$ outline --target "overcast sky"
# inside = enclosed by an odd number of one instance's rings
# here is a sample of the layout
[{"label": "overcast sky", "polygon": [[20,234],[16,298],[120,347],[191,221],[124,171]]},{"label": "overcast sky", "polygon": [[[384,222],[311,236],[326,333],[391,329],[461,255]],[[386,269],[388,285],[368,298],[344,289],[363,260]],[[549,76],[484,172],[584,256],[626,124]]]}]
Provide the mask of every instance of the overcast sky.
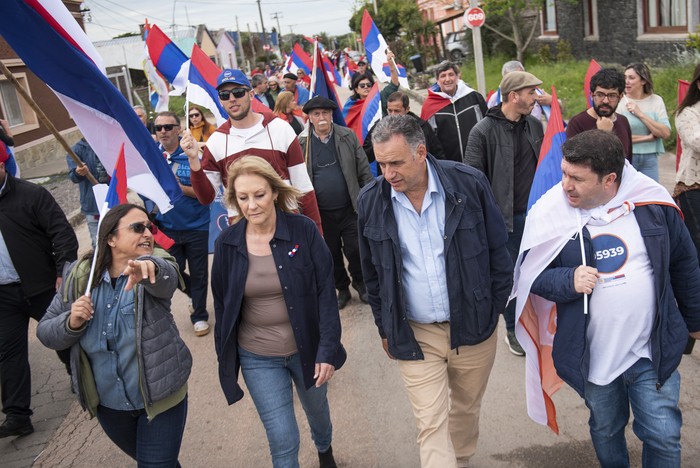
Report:
[{"label": "overcast sky", "polygon": [[[167,33],[173,21],[178,26],[205,24],[212,32],[222,28],[236,30],[236,16],[241,31],[247,31],[249,24],[251,32],[262,31],[258,6],[256,0],[85,0],[83,8],[90,8],[91,22],[85,21],[86,31],[92,41],[105,40],[126,32],[138,32],[138,27],[147,17],[151,24],[156,24]],[[266,31],[270,31],[273,26],[277,29],[277,21],[271,17],[279,11],[279,23],[282,34],[289,34],[292,30],[296,34],[311,35],[324,32],[334,35],[349,33],[348,23],[354,4],[354,0],[261,0],[262,16]]]}]

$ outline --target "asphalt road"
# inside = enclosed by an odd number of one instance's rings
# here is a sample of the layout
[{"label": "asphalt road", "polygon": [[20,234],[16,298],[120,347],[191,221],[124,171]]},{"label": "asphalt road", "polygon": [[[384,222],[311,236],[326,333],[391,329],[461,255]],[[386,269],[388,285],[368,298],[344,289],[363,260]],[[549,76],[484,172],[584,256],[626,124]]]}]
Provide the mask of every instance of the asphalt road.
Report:
[{"label": "asphalt road", "polygon": [[[415,421],[395,363],[383,353],[370,310],[353,295],[350,305],[341,312],[344,344],[348,352],[347,364],[330,381],[329,396],[334,427],[334,452],[340,467],[419,468]],[[588,431],[588,413],[583,401],[566,385],[555,396],[560,432],[558,436],[531,421],[526,414],[524,382],[524,359],[510,354],[503,342],[504,327],[500,324],[497,356],[483,403],[479,445],[470,467],[582,467],[597,466]],[[20,439],[0,439],[0,467],[132,467],[136,464],[119,451],[106,437],[97,423],[81,411],[69,389],[68,378],[55,355],[37,341],[32,323],[29,340],[33,380],[34,434]],[[189,321],[186,296],[177,291],[173,300],[173,313],[179,328],[194,357],[194,365],[189,384],[189,413],[180,459],[182,466],[211,468],[271,466],[264,430],[249,396],[233,406],[228,407],[219,386],[213,336],[196,337]],[[680,369],[683,381],[681,403],[685,424],[683,428],[683,465],[691,467],[700,465],[700,354],[697,349],[693,355],[684,357]],[[297,418],[302,435],[300,462],[302,467],[317,467],[318,461],[303,413],[297,403]],[[641,445],[628,429],[628,438],[633,466],[641,466]],[[673,179],[673,163],[670,154],[662,158],[662,182],[669,188]],[[90,245],[84,223],[77,228],[81,247]],[[413,101],[412,108],[417,112],[421,106]]]}]

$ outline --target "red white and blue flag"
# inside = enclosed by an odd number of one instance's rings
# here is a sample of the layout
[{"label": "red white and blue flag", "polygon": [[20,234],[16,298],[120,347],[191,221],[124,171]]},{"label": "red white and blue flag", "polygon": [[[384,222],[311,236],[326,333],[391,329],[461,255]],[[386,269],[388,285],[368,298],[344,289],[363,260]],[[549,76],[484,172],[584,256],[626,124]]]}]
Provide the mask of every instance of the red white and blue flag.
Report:
[{"label": "red white and blue flag", "polygon": [[167,212],[182,193],[172,172],[148,131],[124,97],[105,76],[101,58],[81,28],[60,0],[6,0],[3,4],[3,10],[13,14],[0,14],[0,33],[32,72],[48,85],[58,96],[105,167],[114,167],[118,147],[123,144],[126,158],[128,162],[127,175],[129,188],[154,201],[162,212]]},{"label": "red white and blue flag", "polygon": [[[144,48],[144,60],[143,65],[145,74],[149,84],[149,99],[152,107],[157,112],[167,111],[169,104],[169,94],[168,83],[165,79],[156,69],[150,57],[147,44]],[[150,30],[150,25],[146,20],[144,31],[144,40],[147,41]]]},{"label": "red white and blue flag", "polygon": [[157,25],[153,25],[150,29],[149,33],[146,39],[146,45],[152,62],[156,68],[175,89],[169,94],[179,96],[185,92],[189,71],[190,60],[182,50],[168,37],[165,34]]},{"label": "red white and blue flag", "polygon": [[216,88],[217,79],[222,70],[202,51],[200,47],[194,44],[192,49],[187,88],[187,100],[204,107],[210,111],[215,116],[218,127],[227,121],[228,116],[224,108],[221,106]]},{"label": "red white and blue flag", "polygon": [[[361,33],[368,61],[378,79],[382,82],[391,82],[391,74],[386,52],[388,45],[376,26],[367,10],[365,8],[363,15],[361,26]],[[399,85],[408,89],[409,85],[405,68],[397,63],[396,65],[399,77]]]},{"label": "red white and blue flag", "polygon": [[589,66],[585,75],[584,82],[584,91],[586,98],[586,102],[587,108],[591,108],[593,104],[591,92],[590,87],[590,83],[592,78],[602,67],[593,59],[590,60]]},{"label": "red white and blue flag", "polygon": [[312,59],[303,49],[297,42],[294,46],[289,56],[287,63],[287,71],[291,73],[296,73],[298,69],[302,69],[307,75],[311,75],[312,63]]},{"label": "red white and blue flag", "polygon": [[127,186],[126,167],[124,149],[124,145],[122,144],[108,188],[105,200],[104,214],[101,209],[101,220],[108,209],[111,209],[118,205],[128,203],[127,194]]},{"label": "red white and blue flag", "polygon": [[528,202],[528,210],[538,201],[541,196],[558,183],[561,179],[561,170],[562,152],[561,148],[566,138],[565,129],[560,107],[556,95],[556,91],[553,85],[552,90],[552,101],[551,112],[547,127],[541,147],[536,171],[530,191]]},{"label": "red white and blue flag", "polygon": [[13,149],[8,145],[0,141],[0,162],[4,162],[6,171],[14,177],[20,177],[20,172],[19,167],[15,159]]},{"label": "red white and blue flag", "polygon": [[327,98],[336,103],[337,107],[333,112],[333,122],[342,126],[347,126],[343,114],[342,107],[334,86],[332,75],[328,70],[325,63],[322,59],[321,49],[319,43],[319,47],[315,47],[315,59],[313,62],[313,71],[311,77],[311,89],[312,97],[317,96],[322,96]]},{"label": "red white and blue flag", "polygon": [[[366,98],[355,100],[349,99],[345,104],[342,110],[343,117],[348,128],[352,129],[361,143],[365,141],[367,135],[372,128],[382,117],[381,98],[378,84],[375,82]],[[378,175],[376,161],[370,163],[370,168],[374,176]]]}]

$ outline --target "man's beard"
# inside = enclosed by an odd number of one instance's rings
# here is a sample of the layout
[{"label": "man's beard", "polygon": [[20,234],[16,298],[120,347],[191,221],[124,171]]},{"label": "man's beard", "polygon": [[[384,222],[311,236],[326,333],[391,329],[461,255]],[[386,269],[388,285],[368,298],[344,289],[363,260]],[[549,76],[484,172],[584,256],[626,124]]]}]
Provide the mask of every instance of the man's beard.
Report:
[{"label": "man's beard", "polygon": [[245,119],[250,112],[251,106],[251,105],[250,101],[246,107],[242,105],[241,106],[239,111],[239,115],[235,116],[231,113],[227,112],[229,116],[232,120],[239,121]]},{"label": "man's beard", "polygon": [[[612,116],[615,112],[617,106],[604,105],[602,104],[598,106],[594,106],[594,110],[596,114],[600,117],[608,117]],[[604,106],[608,108],[604,110],[600,108]]]}]

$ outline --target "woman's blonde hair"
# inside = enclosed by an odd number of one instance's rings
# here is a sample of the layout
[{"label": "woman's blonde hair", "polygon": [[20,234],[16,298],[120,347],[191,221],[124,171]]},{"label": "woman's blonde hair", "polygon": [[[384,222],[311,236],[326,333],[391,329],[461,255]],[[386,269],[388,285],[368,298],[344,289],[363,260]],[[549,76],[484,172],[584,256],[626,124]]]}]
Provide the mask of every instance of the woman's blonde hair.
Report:
[{"label": "woman's blonde hair", "polygon": [[273,193],[277,195],[276,204],[282,211],[291,213],[298,210],[298,200],[303,195],[301,191],[285,182],[270,164],[263,158],[256,156],[248,155],[240,158],[233,162],[229,167],[228,172],[227,187],[224,196],[225,201],[228,206],[234,208],[237,213],[234,220],[236,222],[243,218],[243,215],[236,196],[234,185],[237,178],[242,175],[256,175],[266,180],[271,188]]},{"label": "woman's blonde hair", "polygon": [[284,91],[279,93],[276,100],[275,107],[273,112],[277,114],[285,114],[289,105],[294,99],[294,94],[288,91]]}]

